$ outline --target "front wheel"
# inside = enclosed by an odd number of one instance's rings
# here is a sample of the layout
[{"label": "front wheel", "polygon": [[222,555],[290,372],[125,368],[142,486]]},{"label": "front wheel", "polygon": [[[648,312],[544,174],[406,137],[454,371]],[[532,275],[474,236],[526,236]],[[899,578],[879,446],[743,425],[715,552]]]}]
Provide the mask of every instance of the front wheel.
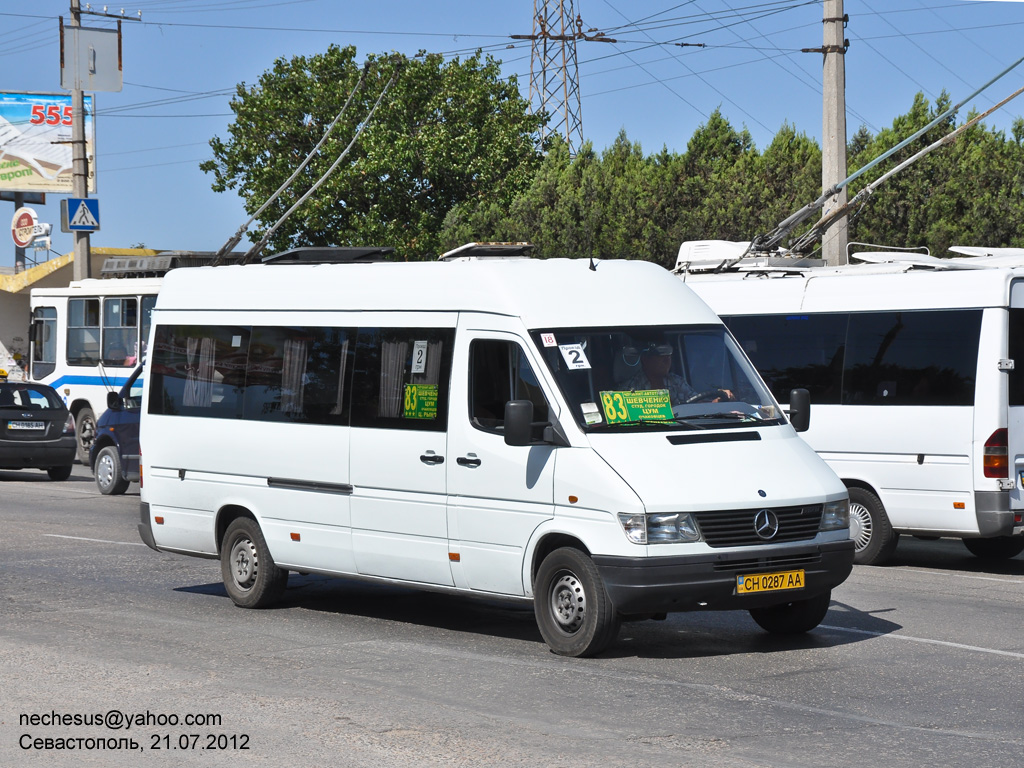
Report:
[{"label": "front wheel", "polygon": [[619,629],[619,620],[596,567],[590,557],[575,548],[565,547],[552,551],[542,562],[535,582],[534,605],[537,624],[545,641],[554,653],[572,657],[593,656],[607,648],[615,638]]},{"label": "front wheel", "polygon": [[831,599],[831,590],[803,600],[796,600],[772,606],[753,609],[749,611],[754,621],[765,630],[774,634],[800,634],[810,631],[819,625],[827,613]]},{"label": "front wheel", "polygon": [[70,466],[65,466],[51,467],[46,470],[49,478],[52,480],[59,481],[67,480],[71,476],[73,467],[69,465]]},{"label": "front wheel", "polygon": [[1024,550],[1024,536],[1003,536],[999,537],[966,539],[962,540],[967,549],[976,557],[993,560],[1004,560],[1014,558]]},{"label": "front wheel", "polygon": [[233,521],[228,527],[221,546],[221,566],[223,579],[227,593],[237,606],[249,608],[261,608],[270,606],[279,600],[287,585],[288,572],[277,567],[272,558],[259,525],[252,518],[242,517]]},{"label": "front wheel", "polygon": [[123,477],[119,452],[116,446],[108,445],[101,449],[96,459],[95,468],[95,478],[99,491],[105,495],[119,495],[124,493],[130,485],[129,481]]},{"label": "front wheel", "polygon": [[78,443],[78,454],[77,458],[83,463],[88,463],[89,459],[89,452],[96,435],[96,419],[92,408],[85,407],[80,410],[77,415],[75,421],[75,426]]},{"label": "front wheel", "polygon": [[898,542],[898,535],[892,528],[881,500],[872,491],[852,486],[849,490],[850,500],[850,522],[851,536],[855,543],[854,563],[872,565],[881,565],[892,557]]}]

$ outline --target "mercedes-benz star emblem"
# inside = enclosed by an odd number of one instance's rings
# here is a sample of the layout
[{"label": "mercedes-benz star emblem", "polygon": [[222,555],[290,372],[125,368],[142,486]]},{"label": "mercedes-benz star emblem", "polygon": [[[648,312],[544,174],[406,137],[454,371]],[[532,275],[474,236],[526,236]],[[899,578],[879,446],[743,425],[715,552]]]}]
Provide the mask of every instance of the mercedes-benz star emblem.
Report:
[{"label": "mercedes-benz star emblem", "polygon": [[777,516],[771,509],[762,509],[755,514],[754,521],[754,530],[757,536],[764,540],[770,540],[777,535],[779,528],[779,521]]}]

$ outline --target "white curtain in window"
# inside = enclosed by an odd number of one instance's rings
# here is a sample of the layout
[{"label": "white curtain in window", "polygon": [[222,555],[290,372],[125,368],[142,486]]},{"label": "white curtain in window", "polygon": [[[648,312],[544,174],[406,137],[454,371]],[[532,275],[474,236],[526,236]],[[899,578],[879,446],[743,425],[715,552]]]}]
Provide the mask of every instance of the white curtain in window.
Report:
[{"label": "white curtain in window", "polygon": [[383,341],[381,347],[381,371],[378,416],[388,418],[398,418],[402,412],[404,393],[403,386],[404,371],[409,352],[409,341],[399,341],[393,342]]},{"label": "white curtain in window", "polygon": [[186,341],[186,378],[182,401],[183,406],[194,406],[198,404],[198,391],[199,387],[197,369],[195,362],[195,358],[199,345],[200,339],[189,337]]},{"label": "white curtain in window", "polygon": [[349,343],[347,338],[340,344],[340,355],[337,392],[335,405],[331,411],[331,415],[339,415],[343,413],[343,403],[345,383],[345,377],[347,362],[347,351]]},{"label": "white curtain in window", "polygon": [[283,352],[282,378],[281,389],[281,412],[289,414],[301,414],[303,410],[303,394],[308,355],[306,340],[286,339],[284,343]]},{"label": "white curtain in window", "polygon": [[215,366],[215,341],[210,338],[203,338],[200,345],[198,368],[198,377],[197,400],[195,405],[206,408],[212,407]]}]

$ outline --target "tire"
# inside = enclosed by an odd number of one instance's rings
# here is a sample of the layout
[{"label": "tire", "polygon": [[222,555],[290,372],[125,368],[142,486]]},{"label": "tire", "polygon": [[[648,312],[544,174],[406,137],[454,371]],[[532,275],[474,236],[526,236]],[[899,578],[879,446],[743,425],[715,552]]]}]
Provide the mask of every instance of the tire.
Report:
[{"label": "tire", "polygon": [[94,474],[97,486],[102,495],[119,495],[124,493],[130,485],[129,481],[122,476],[122,467],[118,448],[114,445],[108,445],[101,449],[96,457]]},{"label": "tire", "polygon": [[277,567],[274,563],[259,525],[252,518],[242,517],[234,520],[228,527],[221,545],[221,569],[226,592],[237,606],[249,608],[264,608],[272,605],[280,599],[287,585],[288,572]]},{"label": "tire", "polygon": [[534,607],[537,624],[543,638],[553,652],[560,655],[574,657],[593,656],[605,650],[614,640],[619,630],[619,620],[596,567],[591,559],[577,548],[565,547],[553,551],[543,559],[535,580]]},{"label": "tire", "polygon": [[1006,560],[1018,556],[1024,549],[1024,536],[1005,536],[989,538],[975,538],[962,540],[967,549],[977,557],[992,560]]},{"label": "tire", "polygon": [[76,436],[78,443],[78,453],[77,458],[82,463],[87,464],[89,460],[89,452],[96,435],[96,419],[92,408],[85,407],[80,410],[77,415],[75,421]]},{"label": "tire", "polygon": [[71,476],[73,467],[69,465],[70,466],[65,466],[51,467],[46,470],[50,480],[59,481],[67,480]]},{"label": "tire", "polygon": [[831,590],[813,597],[801,600],[796,600],[774,606],[752,609],[749,612],[754,621],[766,631],[773,634],[792,635],[806,633],[819,625],[827,613],[831,600]]},{"label": "tire", "polygon": [[855,543],[854,563],[866,565],[882,565],[892,557],[898,543],[899,534],[893,531],[882,502],[872,491],[852,486],[849,490],[850,500],[850,519],[851,535]]}]

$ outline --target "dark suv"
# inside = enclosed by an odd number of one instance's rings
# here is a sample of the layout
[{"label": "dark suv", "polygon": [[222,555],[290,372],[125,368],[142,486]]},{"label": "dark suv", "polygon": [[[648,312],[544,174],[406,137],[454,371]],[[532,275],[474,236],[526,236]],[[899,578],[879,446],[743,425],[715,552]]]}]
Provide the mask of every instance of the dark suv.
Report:
[{"label": "dark suv", "polygon": [[131,481],[139,481],[139,432],[142,392],[141,363],[133,372],[119,392],[109,392],[107,396],[107,409],[98,420],[95,439],[90,449],[89,459],[100,493],[107,495],[124,494]]}]

